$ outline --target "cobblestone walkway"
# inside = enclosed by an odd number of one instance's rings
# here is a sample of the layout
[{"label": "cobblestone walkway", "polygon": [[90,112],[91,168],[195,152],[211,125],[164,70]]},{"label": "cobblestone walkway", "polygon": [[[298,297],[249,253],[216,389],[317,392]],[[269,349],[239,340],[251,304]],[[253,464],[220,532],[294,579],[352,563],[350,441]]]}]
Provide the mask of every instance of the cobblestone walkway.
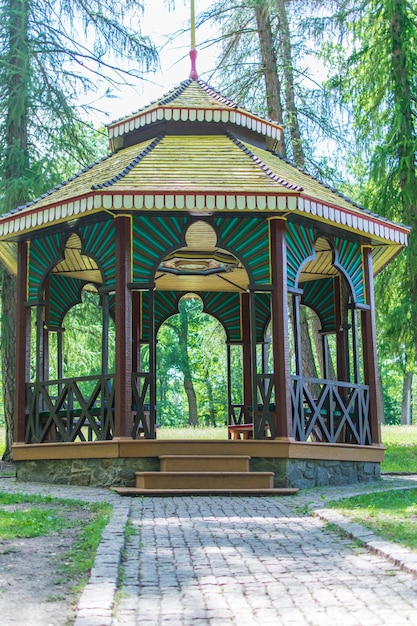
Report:
[{"label": "cobblestone walkway", "polygon": [[206,497],[132,500],[130,522],[137,532],[129,537],[125,552],[124,573],[120,599],[112,626],[161,625],[264,625],[371,626],[417,624],[417,578],[385,559],[369,552],[335,531],[327,530],[320,518],[304,514],[306,504],[318,499],[307,495],[288,498],[234,498]]},{"label": "cobblestone walkway", "polygon": [[[2,481],[2,490],[76,498],[88,501],[109,500],[115,509],[99,547],[90,579],[80,598],[75,626],[243,626],[247,625],[324,626],[398,626],[417,623],[417,555],[377,539],[369,531],[341,520],[330,511],[311,515],[311,509],[325,508],[326,500],[373,490],[417,486],[414,480],[385,479],[376,485],[306,490],[292,497],[232,497],[121,498],[106,490],[38,485]],[[341,526],[354,537],[360,537],[371,549],[363,547],[334,528],[329,529],[318,514]]]}]

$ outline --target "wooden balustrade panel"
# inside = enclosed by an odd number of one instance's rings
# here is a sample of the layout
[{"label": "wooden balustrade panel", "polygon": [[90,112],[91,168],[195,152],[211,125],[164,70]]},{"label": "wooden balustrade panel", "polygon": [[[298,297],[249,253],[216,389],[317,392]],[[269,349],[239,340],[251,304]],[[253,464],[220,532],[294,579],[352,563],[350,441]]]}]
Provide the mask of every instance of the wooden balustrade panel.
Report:
[{"label": "wooden balustrade panel", "polygon": [[364,445],[371,445],[371,440],[369,414],[369,386],[345,382],[292,376],[292,392],[293,428],[294,438],[299,441],[312,441],[332,443],[344,443]]},{"label": "wooden balustrade panel", "polygon": [[29,383],[26,387],[27,417],[26,434],[25,443],[38,443],[54,441],[73,442],[77,440],[87,441],[111,439],[114,431],[114,377],[110,375],[104,376],[93,376]]}]

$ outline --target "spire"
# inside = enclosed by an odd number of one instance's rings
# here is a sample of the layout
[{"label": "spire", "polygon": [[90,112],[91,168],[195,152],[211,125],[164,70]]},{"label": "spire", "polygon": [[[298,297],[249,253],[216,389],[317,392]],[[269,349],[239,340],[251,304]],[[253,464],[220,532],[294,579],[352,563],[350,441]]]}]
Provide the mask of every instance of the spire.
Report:
[{"label": "spire", "polygon": [[189,78],[193,80],[198,80],[198,75],[196,67],[197,51],[195,44],[195,1],[191,0],[191,47],[189,55],[191,62],[191,69],[190,73]]}]

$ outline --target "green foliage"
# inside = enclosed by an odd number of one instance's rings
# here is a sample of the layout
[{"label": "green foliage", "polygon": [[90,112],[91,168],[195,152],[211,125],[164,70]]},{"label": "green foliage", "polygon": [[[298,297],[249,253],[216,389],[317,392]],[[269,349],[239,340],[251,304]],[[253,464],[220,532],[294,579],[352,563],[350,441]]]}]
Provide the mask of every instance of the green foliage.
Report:
[{"label": "green foliage", "polygon": [[405,491],[396,490],[374,493],[326,503],[327,507],[336,509],[344,515],[368,528],[384,539],[398,543],[417,551],[417,489],[410,489]]},{"label": "green foliage", "polygon": [[[102,89],[105,83],[115,85],[128,81],[129,76],[155,67],[157,54],[149,38],[140,34],[140,17],[142,10],[142,2],[135,0],[106,4],[98,0],[89,0],[81,3],[76,0],[45,1],[41,3],[30,0],[18,0],[12,2],[0,0],[0,82],[4,88],[0,92],[0,155],[0,163],[8,183],[2,189],[11,197],[10,208],[22,201],[19,197],[23,188],[27,199],[35,197],[61,180],[73,165],[71,173],[88,164],[98,153],[92,150],[91,137],[95,135],[95,143],[102,144],[101,135],[84,122],[93,106],[80,104],[87,94]],[[130,59],[135,68],[121,69],[120,59]],[[22,142],[21,130],[26,134]],[[98,152],[103,153],[101,144]]]},{"label": "green foliage", "polygon": [[[157,357],[158,424],[165,426],[185,426],[188,422],[189,412],[184,385],[184,375],[190,376],[197,398],[199,424],[210,423],[214,426],[224,424],[227,420],[227,401],[226,374],[227,370],[225,336],[224,331],[218,321],[201,311],[201,303],[200,299],[186,298],[180,304],[180,312],[165,322],[158,332]],[[186,337],[184,337],[184,328],[186,328]]]},{"label": "green foliage", "polygon": [[[64,377],[81,376],[88,376],[101,373],[102,363],[101,359],[102,337],[102,313],[98,294],[84,291],[82,295],[82,303],[73,307],[67,314],[64,320],[64,344],[63,373]],[[115,335],[114,323],[109,319],[109,371],[113,373],[115,353],[114,349]]]},{"label": "green foliage", "polygon": [[378,348],[382,366],[385,405],[390,419],[398,419],[398,375],[404,376],[409,372],[414,373],[417,353],[417,291],[416,287],[417,265],[417,216],[415,206],[417,187],[415,156],[417,150],[416,113],[417,83],[415,69],[417,62],[417,16],[414,5],[407,0],[374,0],[360,4],[353,0],[343,0],[336,13],[344,46],[340,42],[327,44],[326,55],[332,75],[328,84],[352,113],[357,144],[355,172],[358,178],[357,199],[370,210],[383,216],[413,226],[407,250],[381,274],[376,284]]}]

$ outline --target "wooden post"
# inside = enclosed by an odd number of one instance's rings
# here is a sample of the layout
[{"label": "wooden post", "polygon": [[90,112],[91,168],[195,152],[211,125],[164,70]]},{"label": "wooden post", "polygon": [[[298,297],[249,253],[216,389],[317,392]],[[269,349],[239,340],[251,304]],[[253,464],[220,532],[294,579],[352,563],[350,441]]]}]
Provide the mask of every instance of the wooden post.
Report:
[{"label": "wooden post", "polygon": [[26,384],[30,379],[30,347],[31,313],[30,308],[25,308],[27,288],[28,251],[26,242],[18,242],[18,249],[17,294],[16,295],[17,304],[16,337],[16,363],[15,386],[14,442],[25,442],[26,418]]},{"label": "wooden post", "polygon": [[292,421],[291,388],[288,337],[288,307],[287,274],[286,219],[279,218],[270,220],[270,253],[272,281],[271,305],[273,353],[276,414],[275,432],[277,438],[292,438]]},{"label": "wooden post", "polygon": [[244,415],[245,423],[251,422],[252,418],[249,411],[249,406],[253,406],[254,403],[252,389],[252,365],[251,342],[250,302],[250,293],[241,293],[241,313],[242,335],[242,348],[243,392]]},{"label": "wooden post", "polygon": [[363,353],[363,365],[365,384],[369,385],[369,415],[372,444],[381,444],[380,418],[379,411],[380,404],[379,399],[379,380],[376,343],[375,311],[372,260],[372,247],[364,246],[363,251],[364,275],[366,304],[370,307],[361,312]]},{"label": "wooden post", "polygon": [[155,299],[154,290],[152,287],[149,291],[149,362],[150,384],[149,396],[150,400],[150,422],[149,426],[151,439],[156,439],[156,344],[155,321]]},{"label": "wooden post", "polygon": [[109,297],[108,293],[104,293],[101,298],[102,314],[102,375],[108,374],[109,350]]},{"label": "wooden post", "polygon": [[134,291],[132,294],[132,372],[141,372],[141,347],[140,340],[141,318],[141,302],[142,292]]},{"label": "wooden post", "polygon": [[[232,407],[232,390],[231,367],[231,350],[230,343],[228,342],[226,343],[227,367],[227,405],[228,409],[227,422],[228,425],[232,425],[231,419]],[[230,433],[229,431],[228,436],[230,440]]]},{"label": "wooden post", "polygon": [[115,310],[115,404],[114,437],[131,437],[132,421],[132,387],[131,383],[132,363],[132,315],[131,294],[128,284],[131,279],[131,225],[129,216],[117,216],[115,220],[116,234],[116,277]]},{"label": "wooden post", "polygon": [[48,276],[45,284],[44,297],[45,301],[44,316],[42,328],[43,342],[43,360],[42,365],[43,371],[42,376],[42,380],[47,380],[50,378],[49,373],[49,342],[50,336],[48,327],[50,306],[50,277]]},{"label": "wooden post", "polygon": [[335,315],[336,337],[336,357],[337,379],[340,381],[348,381],[347,358],[346,349],[345,332],[342,308],[341,278],[338,276],[334,278],[334,297]]}]

